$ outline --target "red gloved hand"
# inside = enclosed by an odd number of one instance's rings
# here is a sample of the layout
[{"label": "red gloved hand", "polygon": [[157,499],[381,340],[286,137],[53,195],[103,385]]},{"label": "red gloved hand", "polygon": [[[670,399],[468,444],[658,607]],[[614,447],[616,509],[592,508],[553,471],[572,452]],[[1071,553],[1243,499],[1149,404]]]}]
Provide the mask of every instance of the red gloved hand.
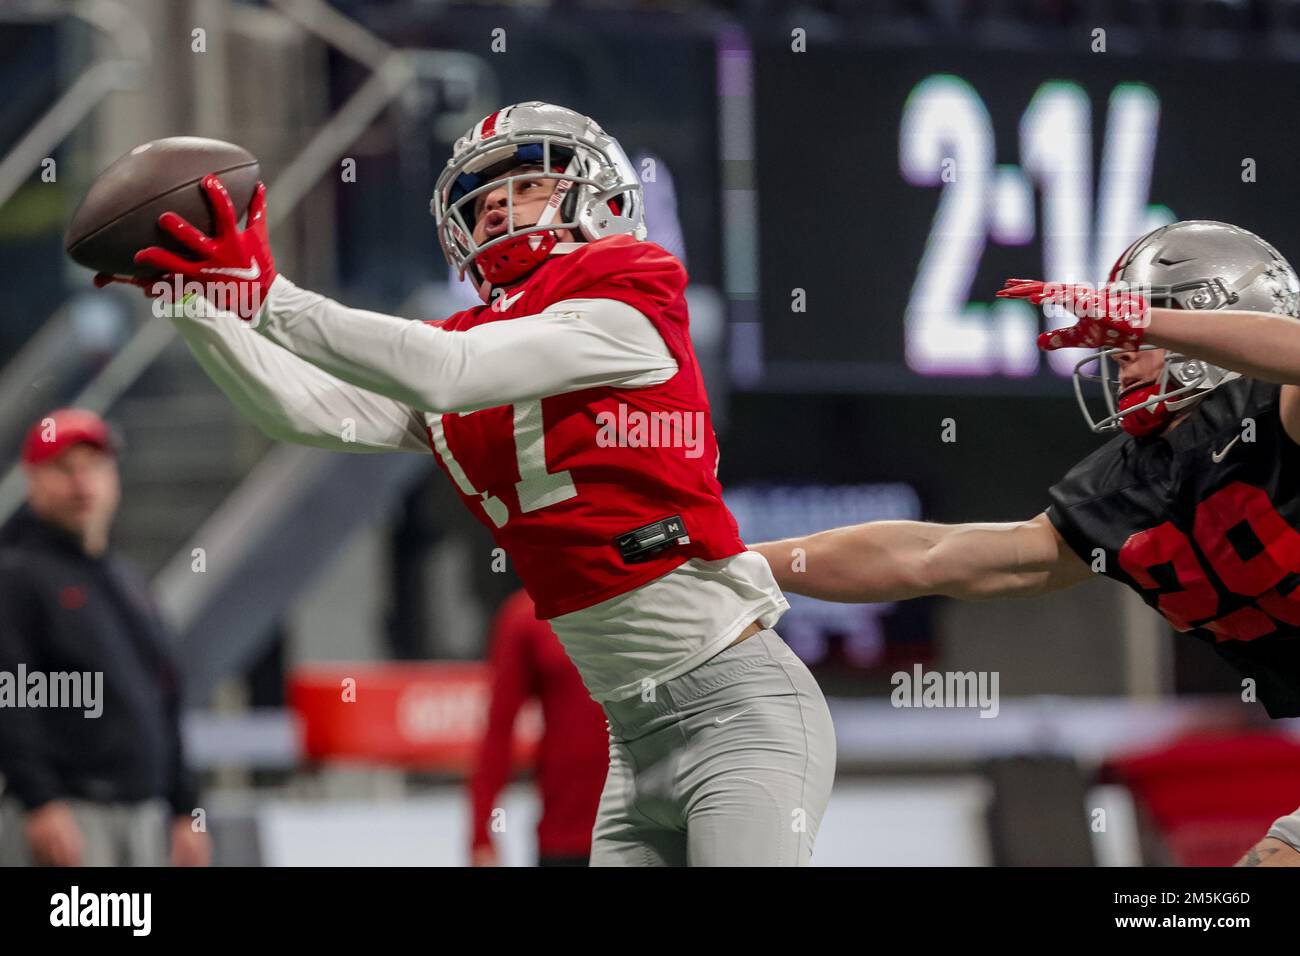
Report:
[{"label": "red gloved hand", "polygon": [[1038,348],[1047,351],[1071,347],[1137,349],[1141,346],[1149,319],[1147,303],[1140,294],[1114,286],[1096,289],[1087,286],[1043,282],[1039,280],[1009,279],[1002,290],[995,293],[998,297],[1024,299],[1035,305],[1046,303],[1062,304],[1080,319],[1076,325],[1045,332],[1038,336]]},{"label": "red gloved hand", "polygon": [[227,191],[216,175],[207,175],[202,184],[214,213],[216,235],[209,237],[177,214],[168,212],[159,217],[159,226],[199,257],[195,262],[156,246],[143,249],[133,257],[136,263],[204,282],[207,302],[248,320],[256,314],[277,274],[265,224],[265,186],[258,183],[248,209],[247,228],[239,230],[237,214]]}]

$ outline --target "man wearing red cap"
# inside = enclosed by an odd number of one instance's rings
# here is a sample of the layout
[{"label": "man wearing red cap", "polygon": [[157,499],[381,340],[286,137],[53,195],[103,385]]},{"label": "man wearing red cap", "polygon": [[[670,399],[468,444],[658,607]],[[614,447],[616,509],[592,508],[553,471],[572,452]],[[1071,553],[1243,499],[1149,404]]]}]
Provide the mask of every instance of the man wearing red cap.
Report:
[{"label": "man wearing red cap", "polygon": [[179,728],[179,683],[168,653],[168,639],[143,579],[109,549],[109,532],[121,496],[114,437],[104,422],[91,412],[63,408],[36,422],[25,438],[20,456],[28,482],[27,504],[0,533],[0,770],[5,782],[0,816],[0,863],[7,865],[147,865],[168,862],[166,819],[172,818],[170,861],[176,865],[204,865],[211,857],[207,835],[192,824],[197,796],[182,759]]}]

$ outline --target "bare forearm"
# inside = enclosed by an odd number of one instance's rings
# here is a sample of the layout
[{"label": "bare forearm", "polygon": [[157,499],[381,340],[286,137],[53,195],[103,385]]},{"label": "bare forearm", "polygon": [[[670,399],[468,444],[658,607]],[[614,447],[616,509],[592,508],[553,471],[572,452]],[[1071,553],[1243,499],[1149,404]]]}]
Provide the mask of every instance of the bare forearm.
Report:
[{"label": "bare forearm", "polygon": [[928,595],[941,595],[966,599],[1032,595],[1074,584],[1088,576],[1088,568],[1065,545],[1044,514],[1023,522],[947,525],[906,521],[881,521],[827,531],[805,537],[750,546],[767,558],[778,582],[785,590],[826,600],[856,603],[893,601]]},{"label": "bare forearm", "polygon": [[925,556],[940,537],[943,526],[911,521],[886,521],[834,529],[803,537],[752,545],[751,549],[763,554],[783,590],[831,601],[866,603],[901,600],[930,593],[922,573]]},{"label": "bare forearm", "polygon": [[1281,840],[1274,838],[1266,837],[1248,851],[1235,865],[1239,867],[1276,867],[1283,866],[1296,867],[1300,866],[1300,852]]},{"label": "bare forearm", "polygon": [[1146,343],[1181,353],[1235,371],[1252,378],[1280,384],[1300,384],[1300,322],[1287,316],[1256,312],[1210,310],[1202,311],[1152,308],[1145,336]]}]

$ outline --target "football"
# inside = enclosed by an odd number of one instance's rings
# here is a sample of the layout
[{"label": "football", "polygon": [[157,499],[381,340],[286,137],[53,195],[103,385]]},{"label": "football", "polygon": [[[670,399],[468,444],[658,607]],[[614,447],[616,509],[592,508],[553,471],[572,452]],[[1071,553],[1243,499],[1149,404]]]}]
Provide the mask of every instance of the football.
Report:
[{"label": "football", "polygon": [[186,249],[157,225],[162,212],[173,211],[210,236],[214,229],[213,214],[200,184],[206,174],[216,173],[226,187],[241,218],[245,214],[260,174],[259,162],[243,147],[218,140],[196,137],[170,137],[142,144],[114,162],[96,178],[72,217],[64,236],[65,250],[75,262],[98,272],[152,279],[158,272],[135,265],[133,258],[137,251],[154,244],[182,255],[190,255]]}]

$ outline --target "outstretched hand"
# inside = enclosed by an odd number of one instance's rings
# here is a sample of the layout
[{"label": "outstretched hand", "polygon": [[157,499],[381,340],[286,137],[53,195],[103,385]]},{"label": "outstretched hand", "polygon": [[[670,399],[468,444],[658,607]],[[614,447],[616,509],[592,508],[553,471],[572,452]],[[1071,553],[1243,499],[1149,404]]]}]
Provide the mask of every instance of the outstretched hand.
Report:
[{"label": "outstretched hand", "polygon": [[[163,272],[203,281],[205,298],[218,309],[233,312],[248,321],[258,312],[269,288],[277,275],[266,227],[265,186],[259,181],[249,205],[246,228],[239,229],[237,214],[228,192],[216,175],[207,175],[201,183],[214,213],[215,235],[209,236],[174,212],[165,212],[159,218],[159,226],[197,257],[191,260],[156,245],[136,252],[134,262]],[[116,276],[106,281],[121,281]]]},{"label": "outstretched hand", "polygon": [[1115,286],[1095,289],[1089,286],[1044,282],[1040,280],[1008,279],[996,297],[1024,299],[1034,305],[1061,304],[1078,318],[1077,324],[1041,333],[1036,343],[1041,350],[1050,351],[1069,347],[1136,349],[1141,346],[1149,319],[1147,303],[1140,294]]}]

